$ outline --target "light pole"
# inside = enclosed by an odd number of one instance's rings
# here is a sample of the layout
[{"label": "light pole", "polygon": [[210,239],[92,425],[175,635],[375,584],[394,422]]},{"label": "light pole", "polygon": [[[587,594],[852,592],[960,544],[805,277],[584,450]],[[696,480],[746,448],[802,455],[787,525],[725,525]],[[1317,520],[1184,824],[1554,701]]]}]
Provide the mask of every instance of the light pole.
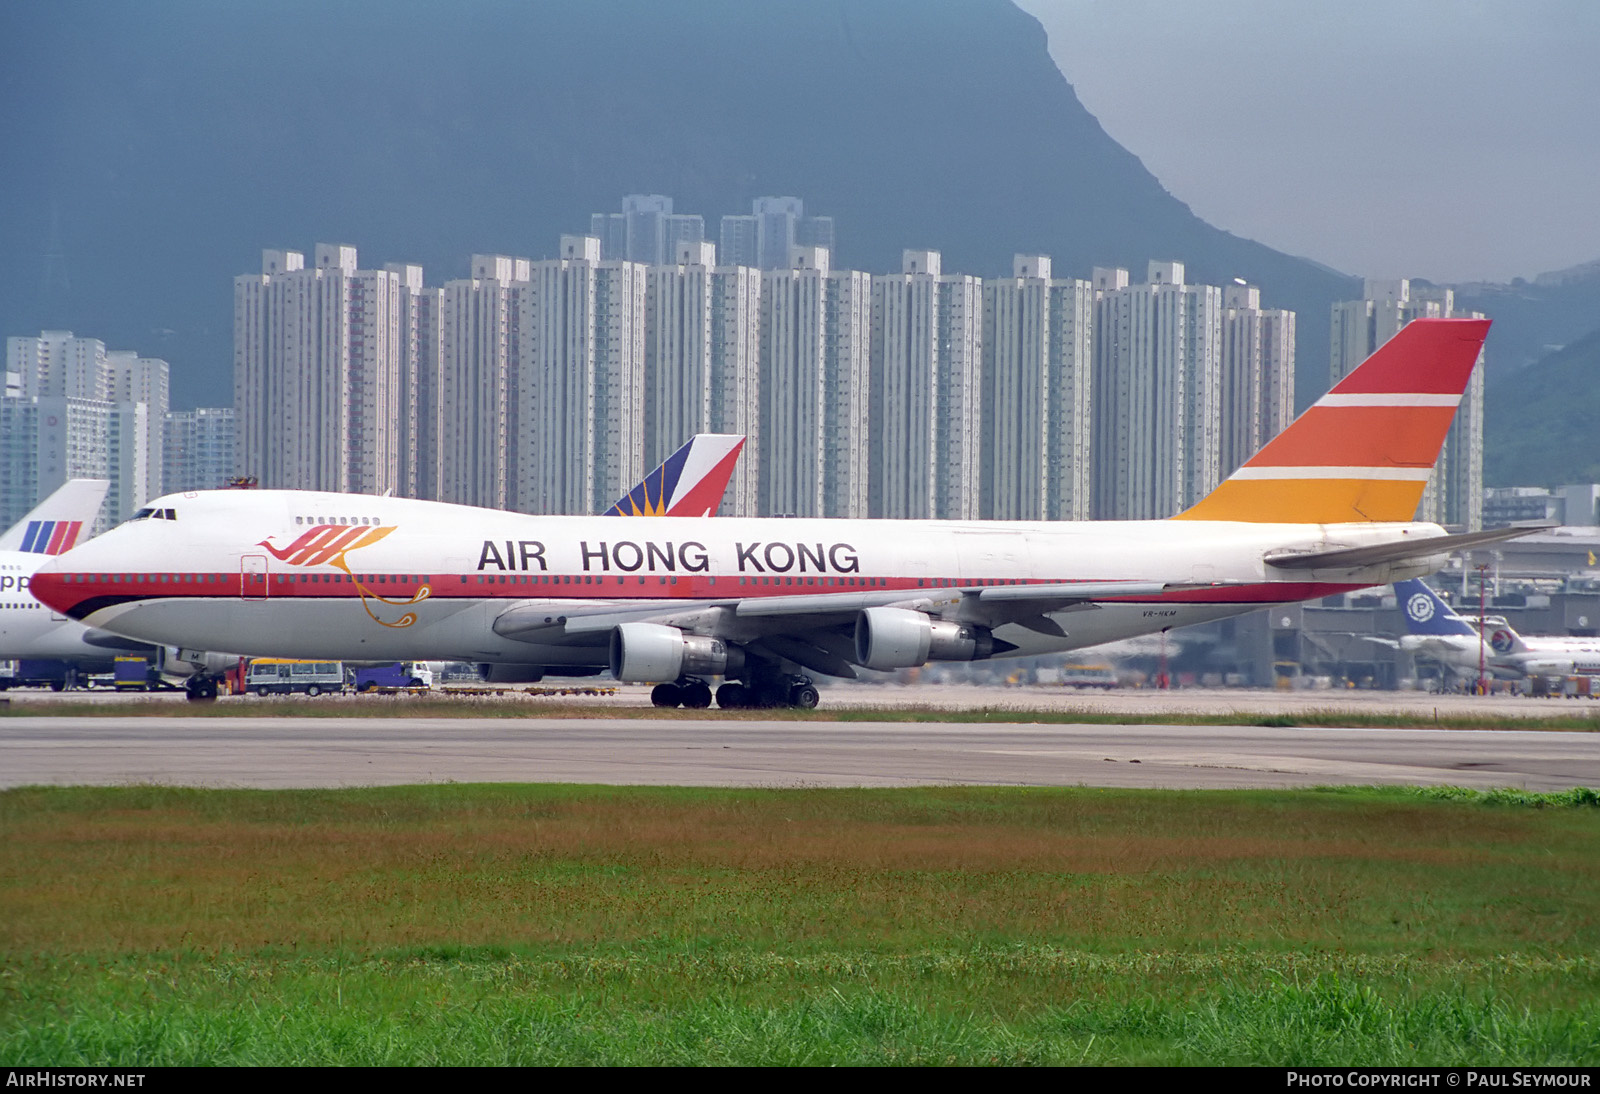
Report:
[{"label": "light pole", "polygon": [[1486,601],[1485,603],[1487,565],[1482,563],[1478,567],[1480,584],[1479,591],[1480,606],[1478,624],[1480,652],[1479,665],[1479,693],[1486,696],[1488,692],[1486,676]]}]

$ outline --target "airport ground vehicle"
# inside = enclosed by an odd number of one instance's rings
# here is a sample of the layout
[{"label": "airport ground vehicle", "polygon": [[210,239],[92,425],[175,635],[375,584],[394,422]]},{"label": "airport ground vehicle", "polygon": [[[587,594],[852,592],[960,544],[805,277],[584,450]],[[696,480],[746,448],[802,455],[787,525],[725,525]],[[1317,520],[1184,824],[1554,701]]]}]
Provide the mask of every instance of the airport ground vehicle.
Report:
[{"label": "airport ground vehicle", "polygon": [[431,688],[433,684],[433,673],[424,662],[393,662],[386,664],[357,668],[352,672],[352,685],[356,691],[360,692],[383,688]]},{"label": "airport ground vehicle", "polygon": [[259,658],[250,662],[246,674],[246,686],[249,693],[262,696],[299,693],[314,697],[326,693],[338,693],[344,690],[345,674],[342,663],[334,661],[320,661],[274,658]]},{"label": "airport ground vehicle", "polygon": [[54,659],[18,659],[3,664],[9,665],[9,671],[0,672],[0,690],[16,687],[47,687],[58,692],[88,685],[87,676],[80,673],[72,662]]},{"label": "airport ground vehicle", "polygon": [[1115,671],[1108,664],[1068,664],[1061,667],[1059,681],[1062,686],[1080,689],[1094,689],[1111,690],[1121,686]]},{"label": "airport ground vehicle", "polygon": [[135,655],[121,655],[115,658],[113,676],[113,687],[119,691],[155,691],[161,687],[160,673],[147,657]]}]

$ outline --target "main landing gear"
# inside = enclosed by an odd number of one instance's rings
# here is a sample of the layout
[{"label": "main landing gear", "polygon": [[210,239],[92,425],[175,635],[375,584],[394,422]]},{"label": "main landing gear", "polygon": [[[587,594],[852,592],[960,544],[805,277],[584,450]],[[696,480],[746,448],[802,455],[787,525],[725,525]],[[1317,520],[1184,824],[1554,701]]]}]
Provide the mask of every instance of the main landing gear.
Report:
[{"label": "main landing gear", "polygon": [[[716,704],[722,709],[768,709],[786,707],[813,709],[818,705],[820,694],[811,678],[801,675],[779,673],[758,676],[747,682],[729,681],[717,688],[715,694]],[[657,685],[652,692],[652,703],[658,707],[683,707],[691,709],[704,709],[710,706],[712,698],[711,688],[701,678],[685,677],[676,682]]]},{"label": "main landing gear", "polygon": [[710,707],[712,700],[712,693],[708,684],[697,678],[685,677],[674,683],[665,683],[656,685],[651,694],[652,704],[658,707],[673,708],[680,706],[690,709],[704,709]]}]

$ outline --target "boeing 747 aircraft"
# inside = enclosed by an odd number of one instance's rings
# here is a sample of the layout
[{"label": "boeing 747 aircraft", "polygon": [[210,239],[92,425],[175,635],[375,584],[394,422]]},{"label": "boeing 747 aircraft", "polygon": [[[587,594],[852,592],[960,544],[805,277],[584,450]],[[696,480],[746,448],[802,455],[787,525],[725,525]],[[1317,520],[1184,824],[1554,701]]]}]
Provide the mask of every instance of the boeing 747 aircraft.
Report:
[{"label": "boeing 747 aircraft", "polygon": [[414,500],[293,491],[212,492],[162,498],[136,519],[62,557],[35,578],[35,594],[76,619],[146,641],[314,658],[472,661],[525,666],[530,673],[591,674],[609,668],[619,680],[655,683],[658,703],[704,707],[713,700],[708,678],[725,678],[715,698],[722,706],[817,703],[810,672],[850,678],[860,668],[881,669],[1068,650],[1427,574],[1456,549],[1526,534],[1515,528],[1452,536],[1413,515],[1489,327],[1487,321],[1437,319],[1411,323],[1195,506],[1166,521],[976,522],[867,520],[536,516]]}]

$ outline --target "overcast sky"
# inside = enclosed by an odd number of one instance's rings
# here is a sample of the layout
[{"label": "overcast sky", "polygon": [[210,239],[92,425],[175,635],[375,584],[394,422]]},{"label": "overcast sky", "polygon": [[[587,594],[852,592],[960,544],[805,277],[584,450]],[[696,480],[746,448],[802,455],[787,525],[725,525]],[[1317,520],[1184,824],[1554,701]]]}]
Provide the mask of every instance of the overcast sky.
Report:
[{"label": "overcast sky", "polygon": [[1139,157],[1173,194],[1218,227],[1359,276],[1417,276],[1437,281],[1510,280],[1600,259],[1600,3],[1595,0],[1140,0],[1017,0],[1046,26],[1054,60],[1110,136]]}]

